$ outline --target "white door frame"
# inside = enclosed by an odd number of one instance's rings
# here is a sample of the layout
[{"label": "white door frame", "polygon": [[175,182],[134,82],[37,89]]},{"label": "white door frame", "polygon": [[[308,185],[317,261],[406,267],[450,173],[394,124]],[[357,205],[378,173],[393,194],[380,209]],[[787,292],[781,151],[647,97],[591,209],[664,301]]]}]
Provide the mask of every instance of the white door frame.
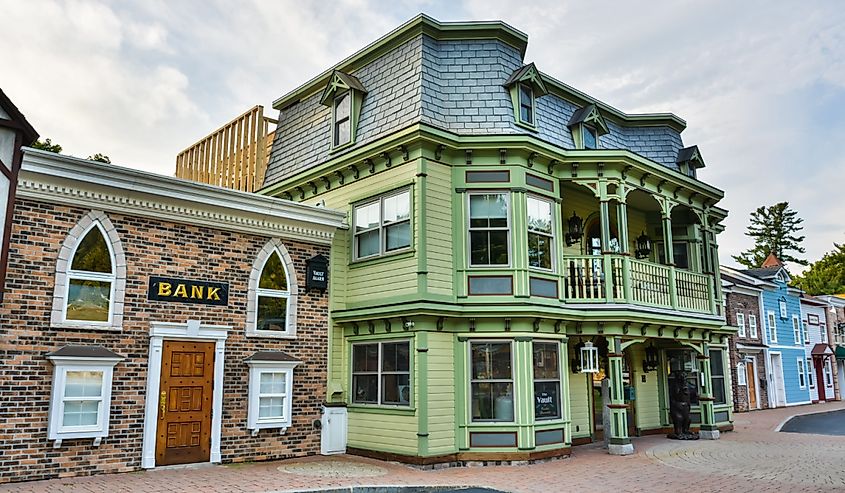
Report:
[{"label": "white door frame", "polygon": [[[786,407],[786,401],[785,382],[783,372],[783,365],[782,352],[770,352],[772,372],[772,379],[775,387],[774,398],[775,407]],[[775,363],[776,358],[778,362],[777,369]]]},{"label": "white door frame", "polygon": [[163,340],[198,340],[215,342],[215,354],[213,383],[210,463],[221,463],[221,454],[220,450],[222,423],[223,378],[224,370],[225,342],[230,326],[201,324],[200,320],[189,320],[184,323],[150,321],[150,350],[148,360],[144,428],[141,467],[147,469],[156,467],[155,456],[158,415],[158,397],[160,386],[162,359]]},{"label": "white door frame", "polygon": [[[756,354],[750,354],[746,353],[746,358],[745,362],[747,366],[747,364],[751,363],[753,372],[755,395],[755,401],[756,405],[754,409],[761,409],[760,394],[760,384],[757,378],[758,370]],[[748,385],[746,382],[746,391],[748,391]],[[747,371],[746,373],[746,380],[747,378]]]}]

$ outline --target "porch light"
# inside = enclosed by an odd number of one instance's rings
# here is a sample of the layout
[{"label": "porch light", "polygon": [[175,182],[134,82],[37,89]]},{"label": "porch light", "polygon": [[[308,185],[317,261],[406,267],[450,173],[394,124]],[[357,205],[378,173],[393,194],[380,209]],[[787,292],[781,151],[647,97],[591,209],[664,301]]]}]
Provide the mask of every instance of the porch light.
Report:
[{"label": "porch light", "polygon": [[652,249],[652,242],[649,236],[643,231],[641,235],[636,239],[636,249],[635,253],[637,258],[640,259],[646,258],[650,256]]},{"label": "porch light", "polygon": [[[582,368],[581,361],[580,357],[578,358],[572,358],[571,363],[571,369],[573,373],[580,373]],[[573,346],[574,355],[578,357],[581,353],[581,350],[584,346],[584,342],[580,342]]]},{"label": "porch light", "polygon": [[573,211],[572,217],[568,219],[568,233],[564,236],[568,247],[580,241],[581,237],[583,233],[583,220]]},{"label": "porch light", "polygon": [[599,371],[598,356],[598,348],[594,346],[592,342],[587,342],[580,350],[580,359],[581,373],[596,373]]},{"label": "porch light", "polygon": [[643,363],[643,371],[646,373],[653,371],[657,369],[659,365],[658,349],[652,344],[645,349],[645,357]]}]

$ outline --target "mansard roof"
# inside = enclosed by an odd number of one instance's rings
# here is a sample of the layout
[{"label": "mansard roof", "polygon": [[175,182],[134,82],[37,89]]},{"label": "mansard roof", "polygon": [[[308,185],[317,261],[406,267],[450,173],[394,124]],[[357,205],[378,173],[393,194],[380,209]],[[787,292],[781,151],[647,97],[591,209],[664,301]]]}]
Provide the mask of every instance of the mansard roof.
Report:
[{"label": "mansard roof", "polygon": [[679,150],[678,155],[676,159],[676,163],[687,163],[696,168],[703,168],[705,165],[697,145],[693,145]]},{"label": "mansard roof", "polygon": [[583,123],[593,126],[600,135],[604,135],[610,133],[607,125],[604,119],[595,104],[589,104],[574,112],[568,124],[570,128],[578,124]]}]

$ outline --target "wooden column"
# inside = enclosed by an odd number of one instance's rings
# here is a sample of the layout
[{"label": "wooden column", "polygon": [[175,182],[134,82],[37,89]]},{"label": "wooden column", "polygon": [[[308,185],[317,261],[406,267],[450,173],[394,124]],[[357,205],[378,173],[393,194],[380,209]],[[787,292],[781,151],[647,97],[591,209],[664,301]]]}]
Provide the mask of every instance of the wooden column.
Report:
[{"label": "wooden column", "polygon": [[611,455],[628,455],[633,453],[634,449],[627,432],[627,406],[624,401],[623,386],[623,357],[620,337],[614,337],[610,341],[608,356],[608,375],[610,382],[610,401],[611,423],[610,430],[605,430],[605,433],[610,433],[608,446],[608,450]]},{"label": "wooden column", "polygon": [[720,433],[715,421],[712,381],[709,352],[709,344],[705,343],[703,346],[703,354],[697,357],[698,361],[701,381],[701,390],[699,398],[701,419],[700,436],[703,439],[719,439]]}]

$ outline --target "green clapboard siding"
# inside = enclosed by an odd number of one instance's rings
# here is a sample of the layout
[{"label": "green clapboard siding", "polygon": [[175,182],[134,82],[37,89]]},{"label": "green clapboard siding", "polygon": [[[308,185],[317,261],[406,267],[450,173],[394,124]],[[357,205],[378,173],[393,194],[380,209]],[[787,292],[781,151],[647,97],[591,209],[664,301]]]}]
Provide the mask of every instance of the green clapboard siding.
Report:
[{"label": "green clapboard siding", "polygon": [[346,374],[344,360],[344,348],[346,345],[343,335],[343,330],[341,326],[332,324],[331,329],[331,340],[328,373],[328,400],[331,402],[338,401],[342,401],[342,396],[334,395],[338,392],[345,392]]},{"label": "green clapboard siding", "polygon": [[399,415],[379,413],[372,413],[349,408],[348,437],[348,447],[411,455],[417,455],[417,417],[413,415]]},{"label": "green clapboard siding", "polygon": [[591,389],[588,385],[588,375],[577,373],[575,374],[570,374],[569,382],[570,392],[570,410],[572,418],[571,431],[573,437],[580,437],[591,436],[592,432],[591,428],[590,407],[589,393]]},{"label": "green clapboard siding", "polygon": [[454,335],[449,333],[431,332],[428,336],[428,348],[429,367],[428,376],[429,436],[428,449],[429,455],[436,455],[456,452],[455,435],[455,416],[454,401],[455,397],[454,374],[454,350],[453,345]]},{"label": "green clapboard siding", "polygon": [[454,269],[453,258],[455,254],[452,241],[452,196],[454,192],[451,180],[451,172],[449,167],[433,162],[428,162],[426,213],[427,217],[427,231],[425,235],[428,264],[428,289],[430,293],[448,296],[453,296],[452,286],[454,275]]}]

